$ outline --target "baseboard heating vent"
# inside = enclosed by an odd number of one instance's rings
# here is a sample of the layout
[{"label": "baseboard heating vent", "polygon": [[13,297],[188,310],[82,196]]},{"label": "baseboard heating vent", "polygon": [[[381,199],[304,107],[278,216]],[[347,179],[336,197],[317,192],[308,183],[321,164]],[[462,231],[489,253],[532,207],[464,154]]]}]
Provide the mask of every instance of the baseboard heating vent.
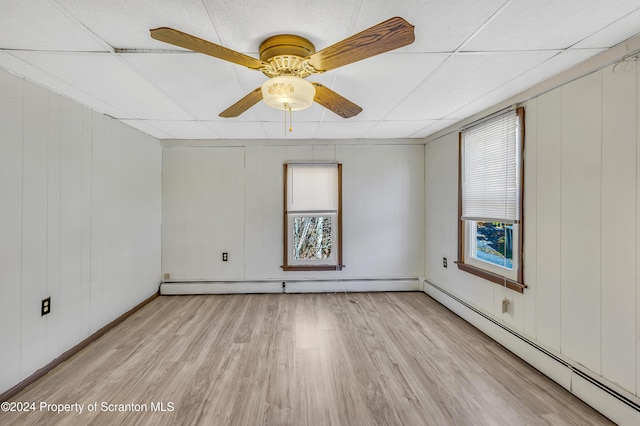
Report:
[{"label": "baseboard heating vent", "polygon": [[574,373],[582,378],[631,408],[640,413],[640,405],[603,383],[597,380],[571,363],[569,363],[530,339],[520,334],[509,327],[492,316],[487,314],[479,309],[427,279],[425,279],[425,283],[434,288],[478,315],[489,321],[538,351],[546,355],[570,370]]}]

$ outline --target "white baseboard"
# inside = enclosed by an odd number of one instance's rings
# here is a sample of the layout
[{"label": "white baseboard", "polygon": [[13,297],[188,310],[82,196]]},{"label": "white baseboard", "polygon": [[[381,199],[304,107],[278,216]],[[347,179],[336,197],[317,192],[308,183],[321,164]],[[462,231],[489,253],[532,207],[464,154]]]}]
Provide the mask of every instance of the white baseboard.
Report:
[{"label": "white baseboard", "polygon": [[630,425],[640,425],[640,413],[628,405],[623,403],[618,399],[595,384],[581,376],[574,373],[572,379],[572,386],[571,393],[575,395],[588,404],[619,425],[623,426]]},{"label": "white baseboard", "polygon": [[218,294],[278,293],[284,292],[291,293],[360,292],[407,291],[422,291],[422,282],[417,278],[393,278],[389,279],[360,279],[338,280],[308,280],[278,281],[227,281],[223,282],[213,281],[199,281],[165,282],[160,285],[160,295]]},{"label": "white baseboard", "polygon": [[421,290],[421,285],[419,279],[415,279],[389,280],[355,280],[333,281],[295,281],[286,283],[286,292],[291,293],[350,292],[375,292],[398,291],[417,291]]},{"label": "white baseboard", "polygon": [[619,425],[640,425],[640,399],[618,389],[614,389],[612,385],[599,380],[587,372],[581,370],[579,365],[574,365],[560,354],[554,353],[505,325],[491,320],[490,314],[484,314],[435,284],[425,280],[424,285],[424,292],[512,352],[519,357],[562,386],[570,392]]},{"label": "white baseboard", "polygon": [[262,293],[278,293],[282,292],[282,284],[279,282],[250,282],[246,281],[240,282],[202,282],[194,281],[192,282],[187,281],[183,282],[165,282],[160,285],[160,295],[184,295],[207,294],[239,294]]}]

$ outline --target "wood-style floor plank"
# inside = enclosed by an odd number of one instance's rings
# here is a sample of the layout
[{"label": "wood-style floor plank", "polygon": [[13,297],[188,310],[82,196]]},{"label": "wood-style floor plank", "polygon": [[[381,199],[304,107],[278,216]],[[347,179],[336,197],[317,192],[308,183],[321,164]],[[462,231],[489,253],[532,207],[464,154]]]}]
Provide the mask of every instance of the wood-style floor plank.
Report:
[{"label": "wood-style floor plank", "polygon": [[[38,409],[32,412],[0,412],[0,425],[110,425],[114,424],[169,425],[599,425],[611,424],[607,419],[423,293],[401,293],[361,293],[182,296],[159,297],[15,397],[14,401],[35,402]],[[57,413],[39,409],[41,402],[52,404],[84,404],[84,412]],[[88,405],[96,403],[98,411],[88,412]],[[102,411],[103,406],[124,411]],[[138,404],[136,408],[116,404]]]}]

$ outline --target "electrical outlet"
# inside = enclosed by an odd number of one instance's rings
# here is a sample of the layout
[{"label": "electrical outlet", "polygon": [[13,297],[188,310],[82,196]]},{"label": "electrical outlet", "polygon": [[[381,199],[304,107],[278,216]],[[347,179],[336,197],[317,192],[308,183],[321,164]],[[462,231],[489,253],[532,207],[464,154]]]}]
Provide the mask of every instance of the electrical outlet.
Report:
[{"label": "electrical outlet", "polygon": [[48,297],[44,299],[43,299],[41,303],[41,316],[43,316],[49,314],[51,309],[51,299],[52,298]]},{"label": "electrical outlet", "polygon": [[445,257],[442,258],[442,263],[444,268],[447,268],[447,258]]},{"label": "electrical outlet", "polygon": [[164,276],[164,280],[166,281],[171,280],[171,273],[165,273]]},{"label": "electrical outlet", "polygon": [[222,255],[222,261],[226,261],[224,262],[228,261],[228,254],[227,252],[223,252]]}]

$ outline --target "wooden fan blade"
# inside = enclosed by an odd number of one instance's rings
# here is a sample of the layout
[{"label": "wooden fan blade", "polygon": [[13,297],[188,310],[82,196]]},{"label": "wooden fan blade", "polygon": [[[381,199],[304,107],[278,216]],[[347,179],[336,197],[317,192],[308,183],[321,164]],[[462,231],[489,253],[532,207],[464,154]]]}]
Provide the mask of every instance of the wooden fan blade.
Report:
[{"label": "wooden fan blade", "polygon": [[344,118],[349,118],[355,116],[361,112],[362,108],[323,85],[315,82],[311,84],[315,85],[316,91],[314,101],[340,116]]},{"label": "wooden fan blade", "polygon": [[392,50],[411,44],[415,40],[414,27],[401,17],[394,17],[317,52],[310,56],[309,63],[317,70],[321,72],[333,69]]},{"label": "wooden fan blade", "polygon": [[241,53],[177,30],[165,27],[150,30],[151,37],[157,40],[177,46],[205,54],[254,69],[258,69],[263,66],[263,62],[257,59]]},{"label": "wooden fan blade", "polygon": [[231,106],[218,115],[221,117],[226,118],[236,117],[240,115],[253,106],[262,99],[262,93],[261,86],[251,92],[247,95]]}]

